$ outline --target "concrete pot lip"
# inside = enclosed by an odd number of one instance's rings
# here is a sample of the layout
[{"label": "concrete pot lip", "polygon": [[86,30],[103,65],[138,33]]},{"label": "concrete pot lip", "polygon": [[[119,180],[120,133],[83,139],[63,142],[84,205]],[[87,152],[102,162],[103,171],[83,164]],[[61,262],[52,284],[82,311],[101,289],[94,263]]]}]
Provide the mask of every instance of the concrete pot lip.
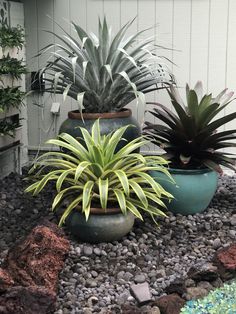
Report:
[{"label": "concrete pot lip", "polygon": [[82,116],[81,114],[78,110],[70,111],[68,113],[68,118],[73,119],[82,120],[82,118],[85,120],[94,120],[99,118],[104,119],[105,119],[124,118],[132,116],[132,111],[129,109],[128,109],[125,108],[121,110],[117,112],[96,113],[82,113]]}]

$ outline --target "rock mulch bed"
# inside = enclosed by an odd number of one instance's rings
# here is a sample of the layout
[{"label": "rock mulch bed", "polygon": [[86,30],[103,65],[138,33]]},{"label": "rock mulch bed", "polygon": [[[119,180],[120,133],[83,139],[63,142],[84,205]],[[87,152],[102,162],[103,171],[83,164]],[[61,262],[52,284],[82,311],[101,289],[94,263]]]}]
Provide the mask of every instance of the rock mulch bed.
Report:
[{"label": "rock mulch bed", "polygon": [[[220,180],[217,192],[208,209],[204,213],[192,216],[170,215],[161,221],[158,229],[148,217],[144,222],[137,221],[132,232],[120,242],[93,244],[80,243],[74,239],[71,240],[70,252],[63,270],[60,275],[58,296],[55,314],[126,313],[158,313],[158,308],[155,302],[136,308],[137,302],[130,293],[131,285],[148,282],[153,302],[167,292],[171,283],[184,278],[191,267],[197,264],[204,264],[212,259],[218,249],[236,241],[236,176],[223,176]],[[0,257],[3,261],[9,248],[19,239],[26,235],[46,215],[51,221],[55,220],[50,213],[50,205],[53,193],[52,189],[48,188],[46,192],[35,198],[29,195],[25,195],[23,191],[26,184],[19,175],[11,175],[0,182]],[[215,287],[222,285],[222,280],[218,278],[210,283],[198,282],[188,278],[185,284],[187,288],[200,288],[201,291],[195,289],[189,290],[185,293],[185,300],[194,297],[193,293],[204,293]]]}]

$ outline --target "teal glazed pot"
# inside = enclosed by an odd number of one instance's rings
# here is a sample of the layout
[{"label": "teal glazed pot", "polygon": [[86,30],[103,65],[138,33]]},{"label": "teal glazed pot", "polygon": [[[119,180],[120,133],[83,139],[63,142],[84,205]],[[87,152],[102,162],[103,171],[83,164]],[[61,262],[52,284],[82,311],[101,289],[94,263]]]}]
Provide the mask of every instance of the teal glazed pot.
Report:
[{"label": "teal glazed pot", "polygon": [[173,184],[170,180],[165,174],[155,171],[153,171],[150,173],[155,180],[163,186],[163,188],[173,195],[174,199],[170,203],[166,204],[168,209],[172,212],[178,214],[186,215],[190,215],[203,212],[207,208],[215,193],[217,188],[218,178],[218,174],[214,171],[212,171],[209,169],[189,170],[177,169],[168,169],[173,178],[176,184]]},{"label": "teal glazed pot", "polygon": [[84,113],[83,116],[84,122],[79,111],[70,111],[68,114],[68,119],[63,122],[59,130],[59,134],[64,132],[69,134],[76,138],[77,137],[82,138],[82,134],[79,128],[80,127],[86,128],[91,134],[91,129],[96,119],[100,118],[100,124],[101,134],[104,135],[116,130],[123,126],[130,125],[134,125],[134,127],[129,127],[126,131],[123,136],[124,140],[119,143],[117,149],[118,150],[134,139],[140,136],[141,132],[140,127],[136,119],[132,117],[132,113],[130,109],[124,109],[118,112],[102,113]]},{"label": "teal glazed pot", "polygon": [[135,217],[130,211],[125,215],[121,213],[119,209],[111,209],[106,213],[94,208],[95,209],[91,209],[91,213],[87,222],[84,214],[77,210],[75,210],[70,214],[66,220],[66,225],[69,231],[79,240],[85,242],[91,243],[110,242],[120,240],[124,236],[130,232],[133,226]]}]

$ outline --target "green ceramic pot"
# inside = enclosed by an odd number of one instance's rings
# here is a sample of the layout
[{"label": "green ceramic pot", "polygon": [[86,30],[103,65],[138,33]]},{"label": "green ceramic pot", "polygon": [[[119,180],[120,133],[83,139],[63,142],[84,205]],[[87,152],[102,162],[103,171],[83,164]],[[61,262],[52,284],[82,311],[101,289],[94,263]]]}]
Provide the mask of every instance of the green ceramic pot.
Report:
[{"label": "green ceramic pot", "polygon": [[83,115],[84,123],[83,121],[80,112],[76,111],[70,111],[68,114],[68,119],[63,122],[59,130],[59,133],[65,132],[75,137],[82,137],[82,133],[78,127],[83,127],[87,129],[91,134],[91,129],[96,119],[100,118],[100,127],[102,135],[107,134],[120,128],[127,125],[134,125],[134,127],[129,127],[126,131],[123,136],[124,140],[118,144],[117,149],[118,150],[134,139],[140,136],[140,131],[141,133],[140,127],[136,119],[132,118],[132,113],[130,109],[124,109],[119,112],[103,113],[84,113]]},{"label": "green ceramic pot", "polygon": [[95,211],[98,209],[91,209],[91,213],[87,222],[84,214],[77,210],[75,210],[67,217],[66,224],[68,229],[77,239],[81,241],[90,243],[109,242],[120,240],[124,236],[131,231],[133,226],[135,217],[131,212],[128,212],[126,216],[122,214],[119,209],[108,209],[106,213],[101,213],[101,210]]},{"label": "green ceramic pot", "polygon": [[218,175],[215,171],[211,171],[210,169],[192,170],[174,169],[170,169],[169,171],[175,181],[174,185],[165,174],[155,171],[153,171],[150,173],[155,180],[160,183],[163,187],[165,189],[173,195],[174,199],[170,203],[166,204],[169,210],[174,213],[178,213],[184,215],[193,214],[203,212],[207,208],[217,189]]}]

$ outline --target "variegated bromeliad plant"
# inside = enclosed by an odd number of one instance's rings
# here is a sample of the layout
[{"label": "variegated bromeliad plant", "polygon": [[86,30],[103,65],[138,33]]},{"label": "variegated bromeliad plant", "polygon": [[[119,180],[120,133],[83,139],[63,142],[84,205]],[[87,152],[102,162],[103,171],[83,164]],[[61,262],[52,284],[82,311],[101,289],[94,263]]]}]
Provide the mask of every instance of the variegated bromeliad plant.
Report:
[{"label": "variegated bromeliad plant", "polygon": [[[105,212],[109,205],[120,207],[121,212],[125,215],[128,211],[132,212],[137,218],[143,219],[142,213],[146,212],[150,214],[155,221],[155,217],[166,215],[160,208],[166,208],[163,199],[171,199],[172,195],[168,192],[147,173],[151,170],[157,170],[164,173],[171,179],[171,177],[165,166],[168,162],[160,156],[144,156],[134,151],[148,142],[141,137],[137,138],[127,144],[116,153],[116,148],[118,144],[122,139],[124,133],[130,125],[121,128],[106,135],[100,135],[99,119],[95,121],[91,134],[84,128],[80,128],[83,136],[83,140],[80,138],[76,139],[65,133],[60,134],[57,139],[51,139],[46,143],[55,145],[60,148],[66,149],[66,152],[48,152],[39,157],[30,171],[32,178],[36,181],[27,188],[25,192],[30,192],[36,195],[45,188],[46,184],[50,181],[54,182],[57,192],[52,205],[53,210],[59,207],[66,200],[70,202],[64,211],[59,224],[62,225],[72,210],[81,210],[85,215],[88,220],[91,207],[95,207],[102,208]],[[81,142],[86,143],[81,146]]]},{"label": "variegated bromeliad plant", "polygon": [[[181,98],[177,89],[172,86],[167,90],[171,100],[175,112],[168,109],[168,107],[159,103],[152,103],[154,106],[153,110],[149,111],[153,116],[157,118],[157,123],[145,122],[144,134],[155,144],[160,147],[166,152],[163,157],[171,161],[170,166],[174,168],[190,169],[209,168],[218,172],[222,173],[221,165],[235,170],[235,155],[226,150],[236,146],[236,129],[216,131],[216,130],[236,118],[236,112],[227,114],[223,111],[233,100],[233,92],[227,92],[227,88],[214,98],[211,93],[203,95],[203,89],[202,84],[199,80],[193,89],[189,88],[188,83],[186,86],[186,96],[187,104],[185,104]],[[224,113],[224,116],[218,117],[219,113]]]},{"label": "variegated bromeliad plant", "polygon": [[107,24],[106,18],[101,22],[99,18],[98,37],[93,33],[88,33],[77,24],[72,23],[74,32],[72,36],[57,24],[62,31],[62,36],[50,31],[61,43],[52,43],[42,49],[38,55],[47,54],[50,50],[52,55],[48,58],[47,65],[41,70],[41,74],[45,72],[46,90],[51,93],[63,94],[64,99],[69,96],[77,101],[80,112],[91,113],[96,113],[115,112],[119,111],[130,102],[135,99],[144,103],[145,99],[144,94],[163,87],[163,85],[173,83],[173,78],[168,69],[167,64],[169,60],[156,54],[157,49],[162,47],[155,46],[153,38],[148,38],[145,35],[147,30],[140,31],[131,36],[127,36],[127,32],[134,20],[127,23],[113,36],[112,31]]}]

